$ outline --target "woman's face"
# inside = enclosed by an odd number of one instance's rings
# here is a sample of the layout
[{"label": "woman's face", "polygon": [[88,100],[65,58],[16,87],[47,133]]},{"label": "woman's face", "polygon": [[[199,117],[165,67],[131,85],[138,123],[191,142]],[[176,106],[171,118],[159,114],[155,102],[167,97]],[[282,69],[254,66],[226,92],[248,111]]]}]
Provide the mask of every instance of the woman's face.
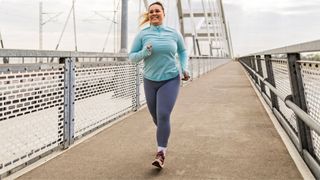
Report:
[{"label": "woman's face", "polygon": [[164,17],[164,13],[161,6],[157,4],[155,4],[149,7],[148,17],[149,15],[150,24],[153,25],[157,26],[162,24]]}]

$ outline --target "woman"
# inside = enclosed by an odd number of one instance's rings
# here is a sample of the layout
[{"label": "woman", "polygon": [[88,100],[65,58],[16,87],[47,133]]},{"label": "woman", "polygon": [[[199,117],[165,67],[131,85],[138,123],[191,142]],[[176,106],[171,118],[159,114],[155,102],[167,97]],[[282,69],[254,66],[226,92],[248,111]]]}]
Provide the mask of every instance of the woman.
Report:
[{"label": "woman", "polygon": [[168,141],[170,133],[170,115],[175,103],[179,91],[180,81],[180,77],[178,68],[175,62],[175,55],[178,53],[183,76],[182,80],[189,80],[190,77],[187,68],[187,53],[182,36],[175,29],[164,26],[163,21],[165,15],[163,5],[159,2],[155,2],[149,5],[147,14],[146,12],[143,20],[140,25],[150,22],[150,26],[140,31],[133,42],[132,48],[129,54],[129,59],[136,63],[144,59],[144,87],[147,104],[150,113],[157,128],[156,134],[158,147],[156,157],[152,164],[160,168],[163,168],[165,159]]}]

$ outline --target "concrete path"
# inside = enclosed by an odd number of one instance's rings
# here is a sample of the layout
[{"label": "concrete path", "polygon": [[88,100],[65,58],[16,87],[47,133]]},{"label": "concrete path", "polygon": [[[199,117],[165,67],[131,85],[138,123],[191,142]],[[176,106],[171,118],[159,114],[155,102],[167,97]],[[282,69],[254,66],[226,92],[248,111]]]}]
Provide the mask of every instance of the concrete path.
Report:
[{"label": "concrete path", "polygon": [[18,179],[68,179],[72,180],[77,179],[165,179],[253,179],[261,180],[266,179],[303,179],[300,174],[262,105],[250,84],[240,64],[236,62],[231,62],[205,75],[182,88],[171,119],[172,123],[172,131],[170,139],[165,168],[160,171],[151,165],[156,150],[155,135],[155,128],[146,107],[138,112],[87,140],[41,166],[23,175]]}]

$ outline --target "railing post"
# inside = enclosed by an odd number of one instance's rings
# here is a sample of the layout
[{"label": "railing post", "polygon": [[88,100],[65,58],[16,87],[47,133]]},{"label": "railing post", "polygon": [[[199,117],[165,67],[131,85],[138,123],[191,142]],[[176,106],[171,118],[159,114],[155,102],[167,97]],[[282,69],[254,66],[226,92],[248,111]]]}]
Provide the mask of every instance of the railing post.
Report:
[{"label": "railing post", "polygon": [[202,71],[204,76],[205,72],[205,65],[206,67],[205,63],[205,60],[202,56]]},{"label": "railing post", "polygon": [[3,57],[3,64],[8,64],[9,62],[9,58],[7,57]]},{"label": "railing post", "polygon": [[193,59],[191,58],[189,58],[190,70],[189,69],[190,73],[189,71],[191,79],[190,78],[191,82],[194,78],[193,74],[194,76],[193,71]]},{"label": "railing post", "polygon": [[[306,99],[305,101],[304,89],[302,79],[300,66],[298,62],[296,61],[300,60],[300,54],[298,53],[289,53],[288,55],[287,53],[288,61],[288,67],[290,82],[293,102],[303,110],[307,113]],[[313,150],[311,137],[310,128],[307,126],[305,124],[297,115],[296,117],[298,129],[298,134],[301,145],[301,147],[300,152],[303,149],[309,150],[310,154],[313,154]]]},{"label": "railing post", "polygon": [[[268,77],[267,80],[272,86],[276,87],[275,83],[273,70],[271,58],[271,55],[265,55],[265,60],[267,73]],[[278,110],[279,112],[279,106],[276,94],[274,92],[270,91],[272,107]]]},{"label": "railing post", "polygon": [[210,72],[209,71],[209,61],[208,60],[210,59],[206,58],[206,73]]},{"label": "railing post", "polygon": [[[250,56],[247,57],[248,64],[251,69],[253,69],[253,67],[252,60]],[[250,71],[249,73],[250,73],[251,78],[254,78],[254,74]]]},{"label": "railing post", "polygon": [[63,63],[65,64],[64,83],[64,134],[63,132],[64,136],[63,148],[65,149],[69,147],[70,145],[74,143],[74,112],[75,98],[74,100],[75,94],[75,59],[73,58],[64,58],[64,57],[59,59],[59,63]]},{"label": "railing post", "polygon": [[[255,61],[256,61],[255,56],[251,56],[252,68],[255,72],[258,72]],[[258,83],[259,85],[258,77],[254,74],[253,73],[253,77],[257,85]]]},{"label": "railing post", "polygon": [[207,72],[207,60],[208,59],[204,58],[204,74],[208,73]]},{"label": "railing post", "polygon": [[[263,77],[263,74],[261,62],[261,57],[262,56],[258,55],[256,57],[258,69],[258,74]],[[259,80],[260,82],[261,93],[263,94],[267,93],[265,91],[265,86],[263,82],[264,81]]]},{"label": "railing post", "polygon": [[197,56],[198,66],[198,78],[200,78],[201,69],[200,64],[201,66],[200,60],[199,56],[198,58]]},{"label": "railing post", "polygon": [[140,107],[140,66],[138,62],[135,67],[136,67],[136,71],[134,72],[136,72],[135,76],[136,80],[136,84],[134,85],[136,85],[135,90],[136,93],[134,98],[136,99],[133,99],[133,103],[135,102],[133,111],[137,111]]}]

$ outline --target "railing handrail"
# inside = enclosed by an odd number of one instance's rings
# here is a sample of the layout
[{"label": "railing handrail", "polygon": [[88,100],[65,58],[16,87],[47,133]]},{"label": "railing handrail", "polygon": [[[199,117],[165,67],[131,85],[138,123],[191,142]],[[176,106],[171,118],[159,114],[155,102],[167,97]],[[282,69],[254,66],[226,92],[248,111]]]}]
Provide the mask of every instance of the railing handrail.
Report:
[{"label": "railing handrail", "polygon": [[279,90],[278,90],[268,82],[267,83],[266,79],[257,73],[251,68],[244,63],[243,62],[239,62],[244,66],[250,71],[255,74],[258,78],[259,79],[272,91],[291,109],[294,112],[310,127],[319,134],[320,134],[320,125],[316,123],[314,122],[316,122],[310,115],[305,112],[293,102],[292,101],[289,97],[290,97],[290,95],[286,97],[287,96],[282,95]]},{"label": "railing handrail", "polygon": [[201,59],[206,58],[210,59],[208,58],[213,59],[211,58],[218,59],[231,59],[227,57],[220,57],[208,56],[200,55],[202,56],[196,55],[198,56],[194,55],[189,55],[189,58],[192,59],[203,58]]},{"label": "railing handrail", "polygon": [[[319,139],[312,139],[312,133],[320,134],[320,126],[316,118],[311,114],[315,112],[307,104],[308,102],[318,104],[318,102],[311,102],[310,99],[317,99],[313,97],[306,99],[306,94],[313,93],[315,86],[307,85],[316,81],[315,76],[319,77],[317,73],[319,69],[319,64],[312,62],[300,60],[300,53],[297,52],[291,53],[287,51],[287,60],[285,63],[272,61],[272,55],[276,51],[269,52],[263,56],[265,56],[264,62],[265,64],[263,68],[261,61],[262,61],[261,56],[255,56],[253,55],[239,58],[239,61],[250,75],[252,81],[257,87],[266,102],[270,101],[269,105],[272,111],[294,144],[311,171],[316,178],[320,180],[320,170],[319,157],[316,151],[317,147],[312,144]],[[299,48],[309,51],[311,50],[305,46],[307,44],[301,44]],[[287,108],[291,110],[292,114],[284,114]],[[311,71],[311,75],[307,81],[305,76],[305,74],[309,74]],[[283,93],[288,86],[290,86],[290,92]],[[291,46],[286,50],[290,49],[296,51],[300,51]],[[281,79],[279,74],[287,75],[287,77]],[[314,45],[320,45],[320,41],[314,41]],[[277,72],[277,78],[278,82],[276,83],[274,72]],[[279,66],[287,66],[287,71],[285,72],[285,67],[277,67]],[[280,99],[283,103],[278,103]],[[280,68],[282,72],[278,72]],[[288,80],[291,82],[283,82]],[[265,91],[267,87],[269,91]],[[312,45],[312,43],[307,45]],[[285,108],[282,104],[286,106]]]},{"label": "railing handrail", "polygon": [[260,55],[275,54],[279,54],[296,53],[311,52],[320,51],[320,40],[314,40],[316,41],[311,41],[297,44],[286,46],[278,48],[267,50],[255,53],[250,54],[251,56],[254,55]]},{"label": "railing handrail", "polygon": [[[43,50],[23,49],[0,49],[0,57],[40,57],[38,58],[45,57],[71,57],[92,58],[114,58],[121,57],[126,58],[128,57],[128,53],[116,53],[96,52],[89,52],[69,51],[63,51],[47,50]],[[230,58],[223,57],[203,56],[189,56],[190,59],[203,58],[208,58],[213,59],[211,58],[220,59],[228,59]]]},{"label": "railing handrail", "polygon": [[68,51],[64,51],[44,50],[35,50],[17,49],[0,49],[0,57],[78,57],[97,58],[104,58],[121,57],[125,58],[128,57],[128,53],[114,53],[94,52],[84,52]]}]

